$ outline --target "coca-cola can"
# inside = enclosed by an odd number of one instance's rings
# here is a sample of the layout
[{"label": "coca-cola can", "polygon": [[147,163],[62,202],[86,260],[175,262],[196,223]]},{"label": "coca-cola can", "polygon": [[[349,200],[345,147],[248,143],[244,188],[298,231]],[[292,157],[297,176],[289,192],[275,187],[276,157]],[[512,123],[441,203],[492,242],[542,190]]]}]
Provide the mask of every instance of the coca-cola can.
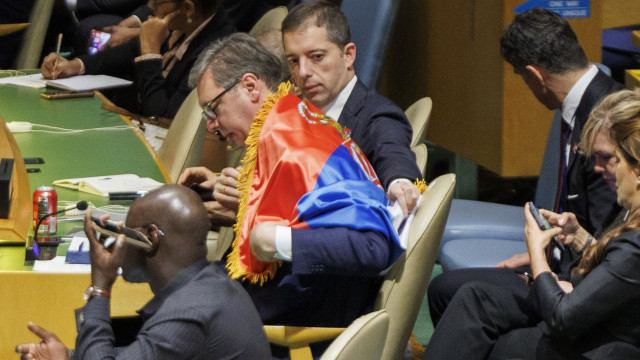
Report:
[{"label": "coca-cola can", "polygon": [[[54,188],[50,186],[39,186],[33,194],[33,230],[35,232],[39,219],[48,214],[55,213],[57,210],[57,194]],[[38,231],[38,234],[54,234],[57,230],[57,215],[51,215],[41,221]]]}]

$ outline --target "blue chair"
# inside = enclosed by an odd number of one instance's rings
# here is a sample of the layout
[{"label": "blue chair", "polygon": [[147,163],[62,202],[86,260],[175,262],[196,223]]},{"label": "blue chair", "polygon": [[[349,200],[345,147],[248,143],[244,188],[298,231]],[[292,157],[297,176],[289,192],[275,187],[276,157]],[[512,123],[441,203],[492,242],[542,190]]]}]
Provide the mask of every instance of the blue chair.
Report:
[{"label": "blue chair", "polygon": [[[470,267],[493,267],[499,262],[519,253],[523,253],[527,251],[526,245],[524,241],[524,229],[525,219],[523,206],[514,206],[467,200],[454,199],[452,203],[449,217],[443,236],[438,260],[442,266],[444,271]],[[559,164],[560,132],[562,117],[561,111],[556,111],[549,133],[535,195],[534,203],[540,208],[553,209],[556,194]],[[593,63],[610,77],[611,71],[605,66],[598,63]]]},{"label": "blue chair", "polygon": [[365,2],[358,0],[342,0],[341,9],[347,17],[351,32],[351,37],[357,49],[354,67],[358,78],[370,88],[377,88],[380,80],[381,71],[385,57],[387,46],[393,26],[400,0],[369,0]]}]

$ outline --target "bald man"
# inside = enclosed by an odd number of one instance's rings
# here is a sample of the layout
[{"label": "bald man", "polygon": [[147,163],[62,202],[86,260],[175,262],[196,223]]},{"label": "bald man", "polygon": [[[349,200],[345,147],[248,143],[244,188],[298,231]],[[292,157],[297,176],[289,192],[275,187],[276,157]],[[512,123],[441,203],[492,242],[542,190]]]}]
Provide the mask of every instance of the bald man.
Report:
[{"label": "bald man", "polygon": [[[209,226],[207,212],[197,194],[189,189],[178,185],[167,185],[133,202],[126,220],[126,226],[141,232],[150,240],[151,246],[147,248],[132,245],[120,234],[112,249],[105,249],[103,243],[107,236],[96,237],[91,227],[90,211],[85,218],[85,231],[90,242],[91,274],[92,285],[86,292],[87,304],[76,312],[78,334],[73,359],[95,359],[112,356],[118,359],[270,359],[270,349],[259,316],[251,300],[243,288],[215,266],[206,261],[206,236]],[[110,294],[120,266],[125,280],[131,282],[148,282],[155,297],[140,310],[142,326],[134,342],[125,347],[114,347],[116,337],[110,323]],[[71,354],[54,334],[34,324],[29,324],[29,329],[44,340],[39,343],[18,345],[15,350],[26,358],[69,359]]]}]

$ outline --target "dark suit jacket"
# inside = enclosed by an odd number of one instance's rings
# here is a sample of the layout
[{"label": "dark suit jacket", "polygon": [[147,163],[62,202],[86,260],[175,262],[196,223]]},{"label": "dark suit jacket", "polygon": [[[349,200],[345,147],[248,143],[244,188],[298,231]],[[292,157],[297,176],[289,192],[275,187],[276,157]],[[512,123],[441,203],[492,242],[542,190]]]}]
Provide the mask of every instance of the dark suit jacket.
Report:
[{"label": "dark suit jacket", "polygon": [[546,323],[546,330],[549,335],[577,337],[593,328],[602,328],[619,339],[640,347],[640,309],[637,305],[640,299],[640,231],[631,231],[611,240],[606,246],[602,263],[590,273],[568,294],[564,293],[549,272],[536,277],[532,290],[532,294],[538,314]]},{"label": "dark suit jacket", "polygon": [[[605,96],[616,91],[621,90],[623,86],[599,70],[596,76],[591,82],[582,97],[575,114],[575,121],[570,141],[571,147],[566,175],[566,197],[561,200],[565,202],[562,210],[574,213],[580,225],[590,233],[601,233],[604,228],[609,225],[621,209],[617,202],[616,193],[607,185],[602,176],[594,171],[594,165],[591,159],[578,152],[577,147],[580,141],[583,128],[593,107]],[[558,262],[552,261],[550,265],[553,271],[557,273],[562,280],[568,280],[571,266],[578,258],[568,249],[562,253],[562,259]]]},{"label": "dark suit jacket", "polygon": [[[235,28],[224,12],[220,11],[214,17],[191,42],[181,61],[177,61],[165,79],[162,75],[162,63],[161,59],[143,61],[135,63],[134,58],[140,55],[140,47],[139,38],[116,47],[107,49],[92,56],[80,56],[85,65],[87,74],[105,74],[134,80],[135,90],[139,93],[140,103],[140,108],[131,108],[129,105],[128,110],[150,116],[173,118],[177,111],[192,89],[188,85],[188,76],[198,56],[205,47],[215,40],[235,32]],[[125,90],[117,89],[119,93]]]},{"label": "dark suit jacket", "polygon": [[96,297],[87,302],[84,307],[76,311],[76,321],[78,332],[74,359],[270,359],[268,341],[262,329],[262,324],[247,294],[237,282],[233,281],[215,265],[201,259],[181,271],[148,302],[139,312],[140,327],[133,342],[115,349],[114,344],[116,336],[112,328],[109,314],[110,300],[104,297]]},{"label": "dark suit jacket", "polygon": [[567,197],[564,210],[575,214],[580,224],[590,233],[599,232],[607,225],[606,221],[609,214],[616,213],[620,210],[616,202],[616,194],[605,182],[601,174],[595,173],[592,160],[580,154],[576,150],[582,134],[582,130],[594,106],[607,95],[623,88],[623,86],[605,74],[599,71],[584,93],[575,114],[575,122],[571,140],[571,148],[567,172]]},{"label": "dark suit jacket", "polygon": [[412,136],[412,129],[403,111],[390,101],[373,90],[368,89],[362,82],[358,80],[347,101],[337,121],[345,128],[351,129],[351,136],[361,149],[373,167],[385,190],[387,190],[389,183],[397,178],[406,178],[412,180],[421,179],[422,175],[416,164],[415,154],[411,151],[410,147]]},{"label": "dark suit jacket", "polygon": [[276,273],[276,277],[261,286],[245,283],[245,286],[265,324],[279,324],[299,326],[322,326],[337,327],[347,326],[358,317],[370,311],[380,284],[379,273],[386,267],[389,251],[386,239],[380,233],[369,231],[358,231],[345,228],[320,228],[318,229],[292,229],[292,247],[293,259],[291,263],[284,262]]}]

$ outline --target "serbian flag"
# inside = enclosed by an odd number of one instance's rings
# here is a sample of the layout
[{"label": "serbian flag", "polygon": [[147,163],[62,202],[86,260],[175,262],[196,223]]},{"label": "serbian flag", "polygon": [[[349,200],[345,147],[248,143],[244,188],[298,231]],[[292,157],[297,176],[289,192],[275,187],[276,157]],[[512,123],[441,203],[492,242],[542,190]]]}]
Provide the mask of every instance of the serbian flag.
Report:
[{"label": "serbian flag", "polygon": [[390,256],[387,263],[391,265],[404,250],[400,244],[387,207],[389,203],[373,169],[358,147],[336,121],[327,117],[312,105],[289,93],[290,84],[281,84],[277,94],[271,94],[254,120],[246,141],[247,151],[238,180],[238,186],[241,196],[232,252],[228,258],[227,267],[232,278],[243,278],[260,285],[273,277],[282,262],[262,262],[252,255],[249,239],[251,229],[259,223],[273,221],[297,229],[345,227],[357,230],[373,230],[382,233],[389,240]]}]

